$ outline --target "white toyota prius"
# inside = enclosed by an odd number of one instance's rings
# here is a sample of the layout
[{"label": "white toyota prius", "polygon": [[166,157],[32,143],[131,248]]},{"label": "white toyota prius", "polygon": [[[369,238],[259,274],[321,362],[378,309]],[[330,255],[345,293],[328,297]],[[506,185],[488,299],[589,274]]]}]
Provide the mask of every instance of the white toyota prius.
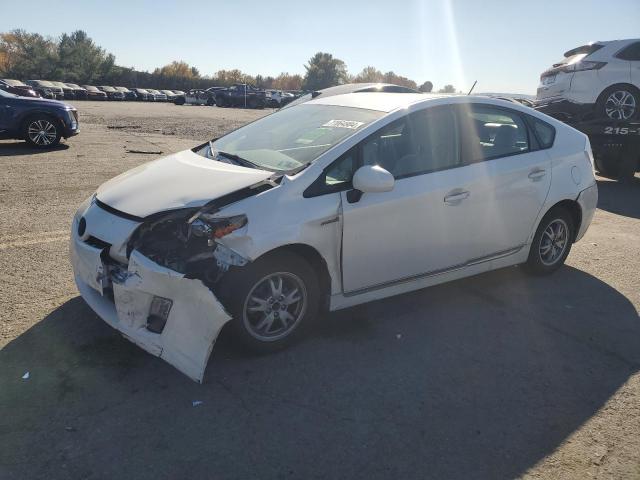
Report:
[{"label": "white toyota prius", "polygon": [[221,328],[228,322],[239,339],[257,351],[272,351],[288,344],[322,311],[331,311],[512,265],[524,264],[531,273],[551,273],[563,264],[573,244],[583,236],[593,217],[598,197],[588,137],[564,124],[524,106],[492,98],[392,93],[354,93],[313,100],[275,113],[197,147],[142,165],[105,183],[77,209],[72,228],[71,257],[78,290],[94,311],[131,341],[162,358],[196,381],[201,381],[212,347]]}]

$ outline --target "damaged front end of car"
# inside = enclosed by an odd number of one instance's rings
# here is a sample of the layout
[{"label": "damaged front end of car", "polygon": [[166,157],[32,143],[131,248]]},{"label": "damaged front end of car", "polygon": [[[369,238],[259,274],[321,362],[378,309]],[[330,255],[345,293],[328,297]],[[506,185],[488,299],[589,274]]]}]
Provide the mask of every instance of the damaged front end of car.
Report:
[{"label": "damaged front end of car", "polygon": [[222,243],[224,237],[248,227],[246,215],[218,216],[221,206],[272,187],[268,182],[236,193],[231,198],[222,198],[197,208],[186,208],[155,214],[141,220],[115,211],[94,198],[78,210],[73,222],[70,251],[76,283],[82,296],[98,315],[127,338],[150,353],[163,359],[197,382],[202,382],[206,366],[215,341],[221,329],[231,318],[215,294],[217,285],[229,269],[246,265],[250,261]]}]

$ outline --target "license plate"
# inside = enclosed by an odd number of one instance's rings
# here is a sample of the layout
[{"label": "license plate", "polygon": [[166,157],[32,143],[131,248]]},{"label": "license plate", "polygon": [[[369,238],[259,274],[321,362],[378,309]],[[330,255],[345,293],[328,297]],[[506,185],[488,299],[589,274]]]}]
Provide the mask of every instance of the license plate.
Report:
[{"label": "license plate", "polygon": [[549,76],[543,77],[542,82],[542,84],[546,86],[555,83],[555,82],[557,75],[558,74],[554,74]]}]

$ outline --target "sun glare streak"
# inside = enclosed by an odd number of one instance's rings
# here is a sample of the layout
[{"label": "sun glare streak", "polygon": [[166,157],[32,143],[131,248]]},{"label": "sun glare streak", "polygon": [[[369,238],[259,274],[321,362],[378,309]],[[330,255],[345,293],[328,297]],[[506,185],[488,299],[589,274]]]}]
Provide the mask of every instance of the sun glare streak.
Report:
[{"label": "sun glare streak", "polygon": [[458,42],[458,38],[454,14],[451,0],[442,0],[442,4],[445,24],[447,41],[449,48],[449,52],[451,55],[451,59],[453,66],[454,85],[456,89],[464,91],[468,88],[465,76]]}]

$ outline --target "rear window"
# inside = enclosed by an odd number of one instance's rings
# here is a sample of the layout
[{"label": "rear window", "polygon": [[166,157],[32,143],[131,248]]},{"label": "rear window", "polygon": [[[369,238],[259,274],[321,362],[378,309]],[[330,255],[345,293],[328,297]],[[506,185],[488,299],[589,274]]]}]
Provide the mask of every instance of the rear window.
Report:
[{"label": "rear window", "polygon": [[591,54],[599,50],[605,46],[601,44],[589,44],[587,45],[579,46],[564,53],[564,59],[557,63],[552,66],[557,67],[564,65],[570,65],[582,60]]},{"label": "rear window", "polygon": [[632,44],[625,48],[619,53],[615,57],[625,60],[634,61],[640,61],[640,42],[635,42],[637,43]]}]

